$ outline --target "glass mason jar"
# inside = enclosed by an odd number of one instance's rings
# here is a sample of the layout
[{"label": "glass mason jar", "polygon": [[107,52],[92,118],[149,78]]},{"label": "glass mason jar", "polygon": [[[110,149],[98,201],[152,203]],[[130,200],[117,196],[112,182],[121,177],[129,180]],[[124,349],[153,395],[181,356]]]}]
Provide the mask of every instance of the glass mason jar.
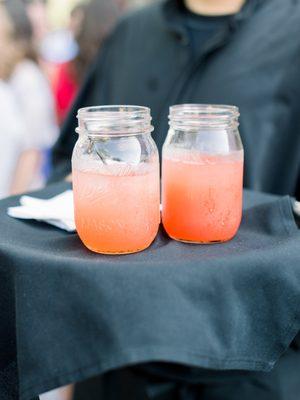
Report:
[{"label": "glass mason jar", "polygon": [[160,221],[160,210],[159,160],[157,148],[151,136],[153,130],[149,108],[134,106],[101,106],[79,109],[78,114],[79,125],[76,131],[80,136],[73,150],[72,165],[75,217],[76,228],[80,238],[87,248],[95,252],[105,254],[121,254],[138,252],[147,248],[153,241],[157,233]]},{"label": "glass mason jar", "polygon": [[185,104],[174,106],[170,108],[169,122],[170,128],[163,147],[162,182],[162,201],[163,205],[162,218],[164,227],[170,237],[176,240],[195,243],[215,243],[228,241],[234,237],[240,225],[242,213],[243,161],[243,148],[238,129],[238,123],[239,111],[237,107],[230,106],[212,105]]}]

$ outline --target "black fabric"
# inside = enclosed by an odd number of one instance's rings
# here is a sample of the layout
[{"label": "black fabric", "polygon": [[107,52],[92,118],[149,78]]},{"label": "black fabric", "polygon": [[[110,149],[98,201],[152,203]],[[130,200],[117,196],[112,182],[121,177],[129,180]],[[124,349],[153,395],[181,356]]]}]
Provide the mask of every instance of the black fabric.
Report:
[{"label": "black fabric", "polygon": [[227,29],[233,17],[232,15],[220,16],[204,16],[194,13],[190,11],[184,6],[182,13],[182,22],[187,32],[189,37],[189,41],[193,59],[196,60],[202,55],[203,49],[207,44],[208,40],[214,40],[214,37],[218,35],[223,31]]},{"label": "black fabric", "polygon": [[138,371],[136,374],[134,370],[128,368],[124,369],[111,371],[100,376],[94,377],[84,382],[81,382],[75,386],[74,395],[73,400],[98,400],[102,399],[109,400],[128,400],[148,400],[147,391],[147,379]]},{"label": "black fabric", "polygon": [[83,382],[78,383],[75,387],[74,400],[145,400],[242,400],[298,400],[300,393],[300,381],[299,377],[300,361],[300,354],[289,349],[280,359],[273,370],[269,372],[223,371],[204,370],[176,365],[156,364],[150,364],[139,367],[132,367],[110,372],[101,376],[95,377]]},{"label": "black fabric", "polygon": [[71,154],[76,138],[75,130],[77,109],[83,106],[99,104],[137,104],[151,107],[155,130],[153,136],[160,150],[166,136],[169,105],[188,102],[233,104],[239,106],[241,113],[241,134],[245,150],[245,186],[252,189],[281,194],[299,195],[300,131],[300,41],[295,39],[300,37],[300,2],[296,0],[249,0],[241,12],[234,16],[228,25],[207,43],[197,60],[193,60],[190,49],[189,37],[183,25],[180,2],[173,0],[160,2],[123,19],[109,38],[94,65],[68,117],[53,153],[54,171],[52,180],[60,179],[69,173]]},{"label": "black fabric", "polygon": [[[235,239],[228,243],[210,246],[190,245],[171,241],[161,229],[153,245],[146,251],[128,256],[103,256],[92,253],[84,248],[76,234],[69,234],[48,225],[31,221],[14,220],[6,215],[6,207],[18,204],[17,197],[0,201],[0,230],[6,233],[0,236],[0,275],[5,282],[11,276],[14,282],[5,293],[6,303],[15,303],[15,322],[19,378],[20,400],[27,400],[38,394],[73,381],[78,381],[116,368],[148,362],[178,363],[192,367],[225,370],[269,371],[287,348],[300,329],[300,254],[299,250],[300,234],[293,217],[290,198],[245,192],[245,207],[242,225]],[[67,188],[67,183],[50,186],[37,196],[47,198]],[[10,316],[5,314],[4,326],[10,323]],[[14,340],[12,349],[6,354],[14,354]],[[4,330],[2,340],[8,343]],[[11,329],[6,334],[10,337]]]},{"label": "black fabric", "polygon": [[[18,392],[18,367],[16,357],[16,336],[15,313],[14,280],[14,267],[6,256],[1,253],[0,278],[0,400],[8,400],[17,398]],[[2,236],[5,232],[1,231]]]}]

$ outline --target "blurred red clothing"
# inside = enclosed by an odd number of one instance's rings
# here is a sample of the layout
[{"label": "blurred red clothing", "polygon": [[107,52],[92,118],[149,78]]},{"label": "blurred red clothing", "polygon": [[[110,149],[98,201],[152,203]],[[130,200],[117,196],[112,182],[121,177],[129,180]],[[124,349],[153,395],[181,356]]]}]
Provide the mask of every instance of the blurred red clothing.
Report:
[{"label": "blurred red clothing", "polygon": [[54,93],[56,105],[56,109],[58,121],[61,126],[77,94],[79,87],[75,74],[74,69],[72,62],[68,62],[60,65],[59,66],[56,74],[56,78],[54,84]]}]

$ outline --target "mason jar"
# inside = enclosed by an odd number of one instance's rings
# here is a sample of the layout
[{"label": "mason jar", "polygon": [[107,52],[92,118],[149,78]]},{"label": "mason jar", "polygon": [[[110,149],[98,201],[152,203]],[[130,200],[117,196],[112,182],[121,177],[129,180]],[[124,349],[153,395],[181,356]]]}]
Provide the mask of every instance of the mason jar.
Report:
[{"label": "mason jar", "polygon": [[163,147],[162,178],[162,219],[164,227],[169,236],[175,240],[194,243],[216,243],[228,241],[234,237],[241,223],[242,210],[243,168],[243,148],[238,129],[239,109],[233,106],[191,104],[175,105],[170,108],[169,121],[170,128]]},{"label": "mason jar", "polygon": [[74,198],[75,220],[76,227],[79,237],[87,248],[95,252],[105,254],[121,254],[138,252],[147,248],[154,239],[157,233],[160,221],[160,203],[159,160],[157,148],[151,136],[152,130],[150,109],[146,107],[130,106],[100,106],[83,108],[78,111],[78,126],[76,130],[79,136],[73,151],[72,162],[72,171]]}]

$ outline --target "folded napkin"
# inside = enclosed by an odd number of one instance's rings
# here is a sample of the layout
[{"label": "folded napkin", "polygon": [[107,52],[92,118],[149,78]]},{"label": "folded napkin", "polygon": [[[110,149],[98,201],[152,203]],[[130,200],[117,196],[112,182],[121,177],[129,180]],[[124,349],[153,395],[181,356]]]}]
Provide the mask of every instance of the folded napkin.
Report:
[{"label": "folded napkin", "polygon": [[73,232],[76,230],[75,225],[74,217],[73,194],[73,190],[68,190],[52,198],[45,200],[23,195],[20,199],[21,206],[8,208],[7,212],[9,216],[21,219],[34,219],[39,221],[43,221],[69,232]]},{"label": "folded napkin", "polygon": [[300,216],[300,202],[296,201],[294,203],[293,209],[294,213],[298,216]]}]

